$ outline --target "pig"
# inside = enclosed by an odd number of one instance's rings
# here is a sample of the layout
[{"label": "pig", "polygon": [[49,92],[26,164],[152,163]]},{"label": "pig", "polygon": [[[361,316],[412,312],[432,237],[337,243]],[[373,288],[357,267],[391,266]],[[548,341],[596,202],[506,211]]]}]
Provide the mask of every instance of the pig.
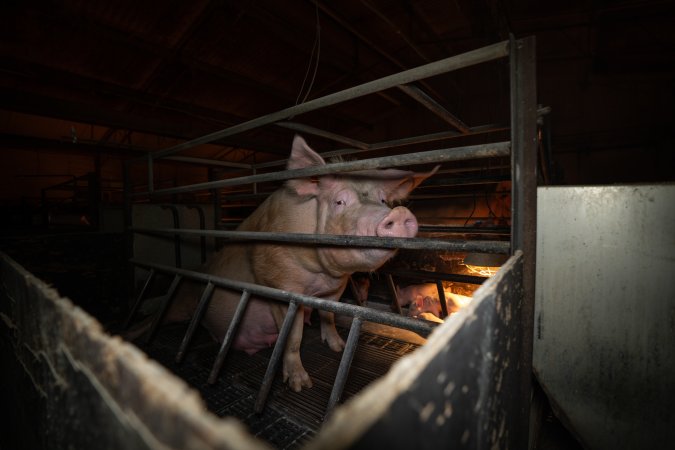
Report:
[{"label": "pig", "polygon": [[428,296],[434,297],[438,297],[438,292],[436,284],[432,283],[425,283],[421,284],[415,284],[407,286],[403,288],[396,287],[398,301],[400,306],[406,306],[417,300],[421,300]]},{"label": "pig", "polygon": [[[389,207],[393,203],[401,201],[418,185],[437,170],[438,166],[427,173],[417,173],[398,169],[366,170],[308,178],[291,179],[273,193],[239,226],[237,230],[294,233],[307,233],[411,238],[417,235],[418,221],[410,210],[403,206]],[[381,266],[397,251],[389,249],[307,246],[284,243],[233,243],[225,246],[211,257],[202,270],[207,273],[338,302],[352,272],[371,272]],[[233,347],[251,355],[276,343],[287,308],[281,303],[252,296],[236,334]],[[305,320],[309,317],[310,309],[300,306],[283,353],[283,380],[295,392],[312,387],[312,381],[302,364],[299,352]],[[202,323],[216,340],[222,341],[235,310],[241,293],[218,288],[214,293]],[[188,320],[194,312],[202,287],[187,284],[182,286],[164,319],[164,323]],[[324,159],[310,147],[302,137],[295,135],[286,169],[299,169],[326,165]],[[343,351],[345,343],[336,330],[333,313],[319,310],[321,338],[335,352]]]},{"label": "pig", "polygon": [[[418,293],[415,298],[411,301],[409,306],[408,315],[412,317],[423,318],[430,321],[430,314],[437,318],[441,318],[441,307],[437,289],[428,295],[423,295]],[[450,315],[456,312],[460,309],[468,305],[472,298],[464,295],[457,294],[445,289],[444,292],[448,314]],[[412,285],[407,288],[414,287],[413,291],[425,293],[431,291],[430,287],[436,288],[435,284],[425,284],[421,285]]]}]

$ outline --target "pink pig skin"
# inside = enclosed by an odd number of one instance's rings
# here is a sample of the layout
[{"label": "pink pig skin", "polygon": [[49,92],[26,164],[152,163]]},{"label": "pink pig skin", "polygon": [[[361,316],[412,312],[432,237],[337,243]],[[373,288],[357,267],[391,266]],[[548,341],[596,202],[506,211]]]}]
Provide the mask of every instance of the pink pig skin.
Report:
[{"label": "pink pig skin", "polygon": [[[387,204],[403,199],[417,186],[436,171],[438,167],[425,174],[393,169],[360,171],[287,181],[284,186],[273,193],[239,226],[239,230],[254,231],[400,237],[415,237],[418,229],[416,218],[407,208],[400,206],[391,209]],[[317,247],[277,243],[238,243],[225,246],[212,256],[203,269],[206,273],[335,301],[339,300],[352,272],[375,270],[395,254],[395,250],[339,247]],[[252,296],[238,330],[233,346],[250,354],[271,346],[276,340],[287,309],[284,304]],[[295,392],[313,385],[302,364],[299,352],[303,329],[303,317],[310,313],[300,306],[284,351],[283,362],[283,378]],[[217,340],[222,341],[233,315],[241,293],[218,288],[214,293],[202,323]],[[189,319],[193,313],[203,287],[185,282],[164,319],[164,323]],[[295,136],[287,169],[298,169],[326,164],[322,157],[310,148],[302,137]],[[334,351],[341,351],[345,345],[335,328],[333,313],[320,311],[322,340]]]}]

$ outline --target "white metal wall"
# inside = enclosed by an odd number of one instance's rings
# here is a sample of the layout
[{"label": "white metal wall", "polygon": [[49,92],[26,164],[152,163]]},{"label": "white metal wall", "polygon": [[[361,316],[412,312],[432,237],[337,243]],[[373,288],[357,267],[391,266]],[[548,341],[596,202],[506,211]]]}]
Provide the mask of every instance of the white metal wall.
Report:
[{"label": "white metal wall", "polygon": [[675,439],[675,415],[672,401],[675,397],[675,184],[583,187],[554,187],[538,189],[536,301],[535,306],[534,368],[541,383],[551,399],[585,445],[591,449],[642,448],[671,448]]}]

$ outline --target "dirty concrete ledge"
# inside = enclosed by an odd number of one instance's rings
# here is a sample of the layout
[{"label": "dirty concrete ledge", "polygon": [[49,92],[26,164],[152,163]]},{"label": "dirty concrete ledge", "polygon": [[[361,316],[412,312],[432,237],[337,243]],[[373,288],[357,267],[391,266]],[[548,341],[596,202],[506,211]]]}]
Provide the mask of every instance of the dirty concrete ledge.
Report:
[{"label": "dirty concrete ledge", "polygon": [[122,339],[108,336],[97,321],[24,269],[5,254],[0,252],[0,349],[2,353],[3,369],[0,373],[0,389],[3,400],[0,448],[70,448],[130,449],[269,449],[267,444],[249,435],[241,423],[233,419],[221,419],[208,412],[199,395],[186,384]]}]

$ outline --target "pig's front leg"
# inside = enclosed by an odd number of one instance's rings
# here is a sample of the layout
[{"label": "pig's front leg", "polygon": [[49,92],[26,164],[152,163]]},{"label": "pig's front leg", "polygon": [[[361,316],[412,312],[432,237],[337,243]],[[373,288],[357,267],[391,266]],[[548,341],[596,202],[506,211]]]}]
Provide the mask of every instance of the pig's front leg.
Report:
[{"label": "pig's front leg", "polygon": [[345,343],[336,330],[334,318],[334,313],[327,311],[319,310],[321,334],[321,338],[323,342],[327,342],[328,346],[334,351],[339,352],[343,350],[345,346]]},{"label": "pig's front leg", "polygon": [[[303,387],[308,388],[312,388],[312,381],[302,364],[300,356],[300,347],[303,333],[304,321],[304,315],[303,306],[300,304],[298,309],[291,328],[285,348],[283,358],[283,381],[288,383],[289,387],[296,392],[300,392]],[[288,309],[280,305],[271,305],[272,313],[278,328],[280,330]]]}]

